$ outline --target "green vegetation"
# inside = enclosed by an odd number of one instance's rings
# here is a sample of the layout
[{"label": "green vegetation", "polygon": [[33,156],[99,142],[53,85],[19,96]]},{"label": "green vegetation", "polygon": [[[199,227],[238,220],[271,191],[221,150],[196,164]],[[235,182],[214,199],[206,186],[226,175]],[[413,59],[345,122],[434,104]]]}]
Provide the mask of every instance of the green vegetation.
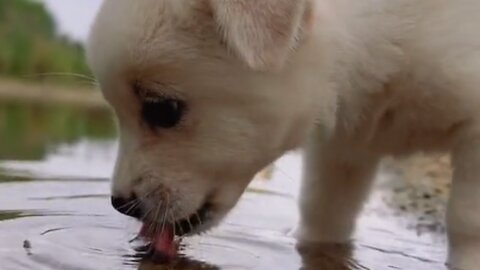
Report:
[{"label": "green vegetation", "polygon": [[0,102],[0,160],[39,160],[43,158],[47,152],[49,147],[62,143],[70,143],[75,142],[82,138],[87,138],[91,140],[108,140],[114,138],[116,133],[115,125],[109,110],[101,108],[97,109],[89,109],[78,107],[66,106],[60,105],[56,106],[36,104],[32,104],[4,102]]},{"label": "green vegetation", "polygon": [[54,20],[41,3],[31,0],[0,0],[0,76],[6,76],[34,80],[40,80],[71,81],[76,79],[72,76],[63,77],[50,76],[54,73],[72,73],[86,75],[90,74],[87,66],[84,60],[84,55],[82,45],[65,37],[58,35]]}]

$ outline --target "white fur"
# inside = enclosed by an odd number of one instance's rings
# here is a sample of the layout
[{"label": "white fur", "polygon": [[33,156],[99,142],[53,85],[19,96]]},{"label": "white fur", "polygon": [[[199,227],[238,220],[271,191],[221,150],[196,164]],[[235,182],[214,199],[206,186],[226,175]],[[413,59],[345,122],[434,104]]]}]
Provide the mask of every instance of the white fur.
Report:
[{"label": "white fur", "polygon": [[[474,0],[301,0],[297,1],[275,0],[252,1],[244,0],[106,0],[93,28],[89,45],[89,60],[107,98],[118,115],[121,137],[121,148],[113,184],[113,193],[126,195],[133,191],[142,194],[161,186],[169,196],[174,217],[184,217],[194,212],[206,197],[212,195],[218,210],[213,223],[218,222],[234,205],[254,174],[286,151],[306,145],[305,170],[301,201],[301,221],[297,237],[303,242],[348,242],[357,215],[366,196],[378,161],[385,155],[404,155],[419,151],[451,151],[455,170],[448,217],[451,264],[462,269],[475,269],[480,263],[480,176],[480,46],[479,24],[480,1]],[[137,81],[156,94],[179,96],[187,102],[189,110],[180,127],[153,133],[145,129],[138,114],[140,102],[133,93],[132,84]],[[166,200],[162,193],[153,197],[153,203]]]}]

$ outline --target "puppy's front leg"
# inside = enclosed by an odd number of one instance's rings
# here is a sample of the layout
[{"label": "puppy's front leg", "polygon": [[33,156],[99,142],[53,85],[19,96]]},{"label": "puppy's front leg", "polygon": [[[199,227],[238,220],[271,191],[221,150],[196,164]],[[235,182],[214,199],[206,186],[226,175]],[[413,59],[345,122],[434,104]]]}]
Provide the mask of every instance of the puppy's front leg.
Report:
[{"label": "puppy's front leg", "polygon": [[453,151],[452,160],[452,164],[454,169],[453,182],[450,198],[447,216],[448,230],[450,246],[449,257],[449,262],[454,269],[469,270],[480,269],[480,137],[468,140],[460,145]]},{"label": "puppy's front leg", "polygon": [[308,143],[305,155],[304,168],[304,177],[301,190],[300,205],[300,224],[296,234],[300,243],[345,243],[349,241],[354,228],[356,218],[369,191],[379,158],[364,151],[356,150],[344,145],[323,143],[317,131]]}]

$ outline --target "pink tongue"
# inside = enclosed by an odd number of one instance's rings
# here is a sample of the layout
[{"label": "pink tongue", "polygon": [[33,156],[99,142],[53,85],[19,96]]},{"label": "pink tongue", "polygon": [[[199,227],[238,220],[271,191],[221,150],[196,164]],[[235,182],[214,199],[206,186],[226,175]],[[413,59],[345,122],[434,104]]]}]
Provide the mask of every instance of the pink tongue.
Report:
[{"label": "pink tongue", "polygon": [[169,259],[173,259],[176,254],[176,246],[174,242],[174,234],[171,226],[166,226],[162,231],[152,235],[147,235],[147,231],[148,225],[144,224],[139,232],[140,236],[148,238],[152,241],[152,245],[154,249],[156,254]]}]

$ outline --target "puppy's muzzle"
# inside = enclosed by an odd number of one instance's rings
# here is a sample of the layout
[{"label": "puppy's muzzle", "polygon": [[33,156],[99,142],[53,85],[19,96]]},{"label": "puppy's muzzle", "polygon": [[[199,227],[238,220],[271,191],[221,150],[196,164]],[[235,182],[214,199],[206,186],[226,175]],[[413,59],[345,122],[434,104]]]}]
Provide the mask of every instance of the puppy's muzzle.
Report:
[{"label": "puppy's muzzle", "polygon": [[114,208],[115,209],[122,214],[135,218],[139,219],[143,216],[142,211],[141,205],[136,197],[137,196],[131,196],[131,197],[127,199],[125,198],[112,196],[111,199],[111,203]]}]

